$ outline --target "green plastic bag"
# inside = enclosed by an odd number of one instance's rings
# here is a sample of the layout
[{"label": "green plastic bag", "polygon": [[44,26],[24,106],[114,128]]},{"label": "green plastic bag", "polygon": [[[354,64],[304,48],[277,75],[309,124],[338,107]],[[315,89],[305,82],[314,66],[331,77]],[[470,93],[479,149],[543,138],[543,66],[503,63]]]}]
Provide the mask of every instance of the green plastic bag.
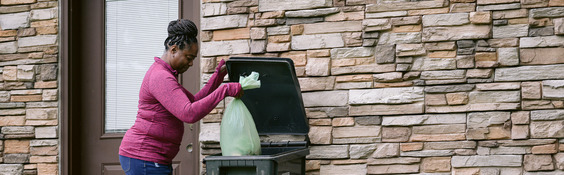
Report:
[{"label": "green plastic bag", "polygon": [[[221,122],[220,139],[220,145],[223,156],[235,156],[256,155],[260,155],[260,139],[253,119],[251,114],[241,99],[234,99],[230,104],[226,106],[224,114]],[[260,88],[260,82],[258,79],[259,75],[257,72],[253,72],[247,77],[240,77],[239,83],[241,84],[243,90],[246,90]]]}]

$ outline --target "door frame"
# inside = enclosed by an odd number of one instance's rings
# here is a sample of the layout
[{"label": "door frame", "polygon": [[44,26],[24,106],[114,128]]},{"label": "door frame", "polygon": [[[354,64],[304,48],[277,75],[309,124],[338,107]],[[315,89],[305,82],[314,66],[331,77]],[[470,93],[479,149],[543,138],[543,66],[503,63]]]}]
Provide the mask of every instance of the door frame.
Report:
[{"label": "door frame", "polygon": [[[70,68],[73,63],[70,57],[73,53],[72,41],[73,37],[73,24],[71,24],[73,17],[72,8],[74,3],[80,3],[80,1],[66,0],[60,0],[59,5],[59,83],[58,85],[60,89],[59,118],[60,153],[59,158],[59,174],[65,175],[72,174],[73,170],[73,162],[79,161],[75,156],[80,155],[80,150],[76,149],[80,143],[75,143],[79,140],[77,135],[72,132],[77,129],[70,126],[77,122],[81,117],[71,117],[73,109],[71,98],[73,95],[73,89],[71,86],[73,79],[72,72]],[[179,17],[192,20],[200,28],[200,0],[179,0]],[[200,89],[200,63],[198,60],[191,69],[179,77],[181,84],[187,89],[195,94]],[[193,147],[193,167],[197,167],[192,170],[193,174],[200,174],[200,168],[199,159],[200,155],[199,134],[191,134],[191,138],[194,142]],[[194,124],[195,132],[199,133],[199,124],[198,122]],[[189,130],[186,127],[185,131]]]}]

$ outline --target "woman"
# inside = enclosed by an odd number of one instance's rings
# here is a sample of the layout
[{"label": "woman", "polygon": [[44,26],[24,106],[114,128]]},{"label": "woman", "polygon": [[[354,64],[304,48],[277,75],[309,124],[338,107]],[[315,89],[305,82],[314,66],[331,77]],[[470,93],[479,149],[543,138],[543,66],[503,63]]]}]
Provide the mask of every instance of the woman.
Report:
[{"label": "woman", "polygon": [[229,83],[219,86],[227,73],[224,60],[220,62],[208,83],[194,96],[177,82],[178,75],[184,72],[193,65],[193,61],[197,56],[199,49],[196,36],[198,32],[197,28],[192,21],[184,19],[170,21],[168,28],[168,36],[164,43],[166,51],[161,58],[155,57],[155,61],[146,73],[141,86],[139,97],[138,113],[135,123],[126,133],[121,143],[119,151],[120,164],[127,175],[148,174],[171,174],[172,170],[171,164],[174,157],[178,153],[184,130],[183,123],[195,123],[207,115],[221,101],[227,96],[240,97],[243,92],[239,83]]}]

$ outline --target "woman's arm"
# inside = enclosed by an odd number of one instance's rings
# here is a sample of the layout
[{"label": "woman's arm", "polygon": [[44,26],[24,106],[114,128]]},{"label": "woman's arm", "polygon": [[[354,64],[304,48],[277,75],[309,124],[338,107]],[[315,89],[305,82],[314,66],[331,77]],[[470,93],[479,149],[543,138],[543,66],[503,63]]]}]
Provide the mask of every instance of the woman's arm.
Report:
[{"label": "woman's arm", "polygon": [[183,91],[184,88],[171,76],[162,75],[156,77],[167,77],[165,78],[153,78],[149,85],[151,93],[167,110],[183,122],[189,123],[193,123],[198,121],[204,117],[215,108],[217,104],[227,96],[237,96],[242,91],[240,83],[228,83],[221,86],[204,98],[191,102]]},{"label": "woman's arm", "polygon": [[216,68],[216,70],[208,82],[199,92],[194,95],[196,101],[205,97],[219,87],[223,81],[224,78],[228,71],[224,70],[222,72],[221,67],[225,65],[225,61],[223,60],[222,59]]}]

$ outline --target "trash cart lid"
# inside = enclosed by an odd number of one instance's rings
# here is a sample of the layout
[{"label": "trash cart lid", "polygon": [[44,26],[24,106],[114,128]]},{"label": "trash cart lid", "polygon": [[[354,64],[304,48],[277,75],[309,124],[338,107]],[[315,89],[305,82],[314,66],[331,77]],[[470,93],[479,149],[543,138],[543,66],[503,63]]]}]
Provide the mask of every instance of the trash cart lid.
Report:
[{"label": "trash cart lid", "polygon": [[230,82],[238,82],[241,75],[246,76],[250,75],[252,71],[258,72],[261,83],[261,88],[244,91],[242,100],[252,115],[259,135],[308,135],[309,127],[307,120],[304,107],[299,83],[295,71],[293,61],[288,58],[273,58],[251,57],[231,57],[226,63]]}]

